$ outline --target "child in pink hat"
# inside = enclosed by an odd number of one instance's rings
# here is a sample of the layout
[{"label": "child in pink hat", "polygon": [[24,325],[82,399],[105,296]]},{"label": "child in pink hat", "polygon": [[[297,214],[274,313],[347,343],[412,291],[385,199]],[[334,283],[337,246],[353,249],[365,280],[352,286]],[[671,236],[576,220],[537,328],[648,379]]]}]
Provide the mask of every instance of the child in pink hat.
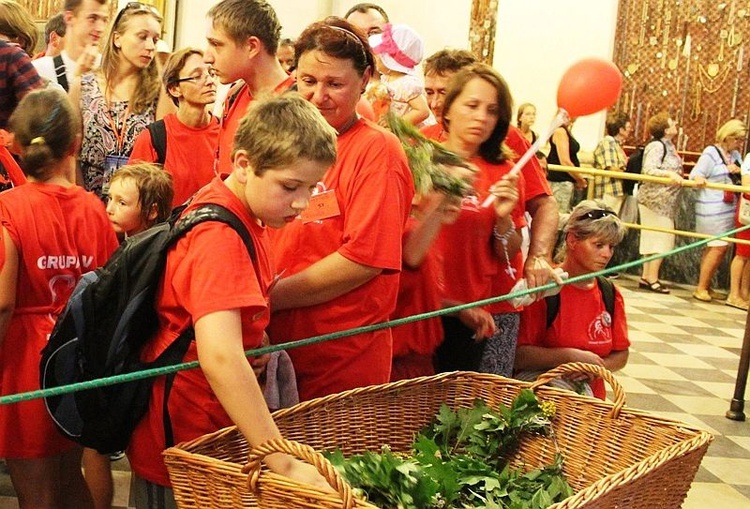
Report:
[{"label": "child in pink hat", "polygon": [[418,66],[422,60],[424,53],[424,43],[420,36],[409,26],[402,24],[388,24],[383,26],[383,32],[369,37],[369,43],[376,57],[377,70],[381,73],[381,79],[387,88],[390,101],[390,111],[420,128],[435,124],[435,120],[430,111],[425,92],[423,81],[418,70]]}]

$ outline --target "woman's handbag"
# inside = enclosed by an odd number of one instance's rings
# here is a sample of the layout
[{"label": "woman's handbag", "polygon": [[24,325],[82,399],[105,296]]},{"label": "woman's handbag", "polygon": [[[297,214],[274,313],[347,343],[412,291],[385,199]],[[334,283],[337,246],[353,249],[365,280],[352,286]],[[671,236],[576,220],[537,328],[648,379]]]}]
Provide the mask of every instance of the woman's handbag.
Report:
[{"label": "woman's handbag", "polygon": [[631,195],[626,195],[621,205],[618,216],[622,222],[636,224],[638,223],[638,214],[639,214],[637,198]]},{"label": "woman's handbag", "polygon": [[745,225],[750,224],[750,195],[743,193],[740,197],[738,208],[738,220],[740,224]]}]

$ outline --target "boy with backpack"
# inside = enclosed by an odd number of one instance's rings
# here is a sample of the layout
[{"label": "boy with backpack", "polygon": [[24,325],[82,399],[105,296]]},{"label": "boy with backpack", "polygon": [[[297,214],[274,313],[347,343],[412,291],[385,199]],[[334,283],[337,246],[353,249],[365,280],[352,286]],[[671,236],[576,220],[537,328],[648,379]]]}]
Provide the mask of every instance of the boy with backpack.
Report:
[{"label": "boy with backpack", "polygon": [[[280,436],[267,408],[245,350],[260,346],[270,314],[269,297],[273,274],[267,227],[279,228],[296,219],[307,206],[312,190],[336,157],[336,134],[314,107],[294,93],[254,105],[241,123],[236,134],[232,174],[224,181],[217,178],[198,192],[183,213],[184,217],[208,204],[220,204],[236,216],[250,235],[255,257],[235,229],[221,222],[209,221],[196,225],[169,249],[161,285],[155,298],[160,325],[155,336],[146,344],[142,353],[144,360],[152,359],[165,349],[189,326],[194,330],[195,340],[191,342],[183,361],[200,360],[201,369],[177,373],[167,394],[164,376],[155,380],[147,413],[135,429],[128,451],[131,467],[136,477],[136,507],[153,507],[154,498],[172,500],[170,481],[160,453],[168,446],[197,437],[235,423],[252,447]],[[325,482],[315,469],[285,455],[268,456],[266,461],[271,470],[304,482],[324,486]],[[172,422],[169,430],[164,421]]]}]

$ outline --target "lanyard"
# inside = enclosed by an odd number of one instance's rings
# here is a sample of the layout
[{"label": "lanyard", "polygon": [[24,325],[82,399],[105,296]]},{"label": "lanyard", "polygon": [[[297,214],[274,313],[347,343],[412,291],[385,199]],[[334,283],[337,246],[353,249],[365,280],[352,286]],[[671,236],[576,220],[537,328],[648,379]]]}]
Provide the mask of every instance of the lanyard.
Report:
[{"label": "lanyard", "polygon": [[118,130],[115,122],[112,117],[111,110],[108,102],[107,104],[107,116],[109,120],[111,129],[115,136],[117,144],[117,151],[118,155],[122,155],[122,149],[124,145],[124,141],[127,128],[127,122],[130,116],[131,111],[129,103],[125,111],[121,129]]}]

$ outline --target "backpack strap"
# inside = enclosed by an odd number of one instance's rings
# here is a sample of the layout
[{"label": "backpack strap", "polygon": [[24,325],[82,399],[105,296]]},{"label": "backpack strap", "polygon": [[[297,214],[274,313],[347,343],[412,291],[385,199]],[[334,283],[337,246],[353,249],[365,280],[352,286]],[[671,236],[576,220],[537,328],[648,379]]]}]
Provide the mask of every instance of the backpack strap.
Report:
[{"label": "backpack strap", "polygon": [[[235,230],[242,239],[253,263],[257,260],[257,256],[252,237],[243,223],[234,213],[221,205],[209,203],[200,206],[190,211],[181,218],[175,218],[188,204],[183,205],[178,213],[176,209],[170,219],[174,222],[173,232],[169,242],[171,244],[175,242],[198,224],[208,221],[217,221],[227,224]],[[184,357],[191,343],[195,338],[194,329],[190,325],[159,357],[159,365],[163,366],[180,362]],[[168,408],[168,401],[177,373],[167,374],[165,381],[162,414],[166,448],[175,445],[174,435]]]},{"label": "backpack strap", "polygon": [[610,280],[603,276],[597,276],[596,278],[600,292],[604,302],[605,308],[612,319],[612,323],[614,323],[615,313],[615,286]]},{"label": "backpack strap", "polygon": [[[605,308],[612,319],[612,323],[614,323],[615,315],[615,288],[613,283],[604,276],[597,276],[596,279],[598,287],[603,299]],[[547,306],[546,313],[546,329],[550,328],[559,313],[560,303],[560,294],[558,293],[544,298]]]},{"label": "backpack strap", "polygon": [[66,67],[61,55],[59,54],[53,57],[53,63],[56,76],[58,84],[67,92],[69,91],[69,84],[67,78],[66,71]]},{"label": "backpack strap", "polygon": [[550,328],[557,316],[559,312],[560,302],[560,296],[559,292],[545,298],[546,306],[546,329]]},{"label": "backpack strap", "polygon": [[147,128],[151,137],[151,143],[157,155],[157,159],[155,162],[163,166],[166,159],[167,141],[167,135],[165,123],[163,119],[160,119],[148,125]]},{"label": "backpack strap", "polygon": [[663,152],[661,160],[660,165],[663,164],[664,161],[667,153],[667,147],[663,140],[661,139],[657,140],[662,144],[663,150]]}]

